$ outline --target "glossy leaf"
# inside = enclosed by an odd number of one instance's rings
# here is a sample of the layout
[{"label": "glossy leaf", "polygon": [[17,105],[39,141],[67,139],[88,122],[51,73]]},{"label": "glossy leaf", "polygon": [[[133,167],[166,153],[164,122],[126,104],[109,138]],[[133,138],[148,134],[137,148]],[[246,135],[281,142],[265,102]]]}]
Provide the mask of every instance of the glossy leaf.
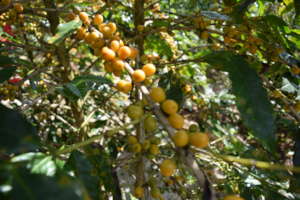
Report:
[{"label": "glossy leaf", "polygon": [[67,163],[66,167],[75,171],[75,173],[78,178],[83,184],[92,199],[99,199],[100,194],[99,187],[99,177],[95,175],[92,175],[95,170],[93,166],[86,156],[81,153],[77,151],[76,151],[71,154],[71,155]]},{"label": "glossy leaf", "polygon": [[61,42],[67,37],[71,34],[72,34],[74,30],[75,30],[82,25],[82,22],[80,20],[76,19],[64,24],[60,24],[58,27],[57,33],[47,41],[51,44],[57,44]]},{"label": "glossy leaf", "polygon": [[270,151],[275,149],[275,128],[275,124],[272,109],[265,90],[260,79],[256,73],[242,56],[236,55],[230,52],[222,51],[218,52],[215,52],[205,57],[205,60],[210,64],[214,66],[218,66],[222,70],[229,72],[229,77],[232,83],[232,91],[236,98],[236,103],[239,110],[244,123],[247,127],[253,131],[254,136],[260,140],[265,146]]},{"label": "glossy leaf", "polygon": [[36,133],[35,129],[21,114],[16,111],[7,108],[1,104],[0,105],[0,114],[1,118],[0,123],[0,149],[5,149],[10,152],[13,151],[13,152],[18,151],[22,149],[31,149],[35,146],[33,144],[36,140]]},{"label": "glossy leaf", "polygon": [[15,176],[13,180],[12,189],[11,193],[12,199],[35,199],[54,200],[52,199],[59,200],[64,200],[68,199],[77,200],[82,199],[78,193],[78,187],[75,185],[70,183],[70,184],[66,183],[58,184],[57,179],[51,177],[43,176],[35,174],[31,174],[25,169],[19,169],[14,172]]}]

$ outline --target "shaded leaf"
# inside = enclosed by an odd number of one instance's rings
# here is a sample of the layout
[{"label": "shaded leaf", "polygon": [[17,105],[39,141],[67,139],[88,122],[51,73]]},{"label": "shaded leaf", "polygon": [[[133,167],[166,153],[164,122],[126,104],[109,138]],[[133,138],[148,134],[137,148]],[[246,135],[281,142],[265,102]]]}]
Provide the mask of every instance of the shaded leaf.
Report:
[{"label": "shaded leaf", "polygon": [[47,41],[51,44],[57,44],[61,42],[67,37],[75,30],[82,25],[82,22],[80,20],[76,19],[64,24],[60,24],[58,27],[57,33]]},{"label": "shaded leaf", "polygon": [[16,69],[16,67],[5,67],[4,69],[0,69],[0,83],[10,79],[11,76],[15,73]]},{"label": "shaded leaf", "polygon": [[1,104],[0,105],[0,114],[1,118],[0,123],[0,148],[4,148],[8,151],[12,151],[13,152],[26,149],[33,149],[34,147],[33,143],[36,141],[36,131],[32,124],[27,121],[21,114],[16,111],[7,108]]},{"label": "shaded leaf", "polygon": [[205,57],[205,60],[212,65],[218,66],[223,70],[229,72],[229,77],[231,80],[233,93],[236,97],[236,103],[239,110],[242,118],[245,125],[253,131],[254,136],[258,138],[265,146],[270,151],[275,149],[275,126],[272,108],[267,96],[266,90],[262,87],[262,83],[255,71],[250,66],[242,56],[236,55],[230,52],[221,51],[219,52],[215,52]]},{"label": "shaded leaf", "polygon": [[160,55],[163,56],[167,56],[167,58],[172,58],[173,54],[171,47],[167,44],[165,40],[161,39],[159,36],[155,35],[151,35],[146,38],[145,48],[147,49],[151,49],[156,52]]},{"label": "shaded leaf", "polygon": [[13,188],[11,192],[12,199],[32,199],[36,200],[40,199],[47,200],[64,200],[68,199],[77,200],[81,199],[78,193],[78,187],[74,184],[59,184],[55,178],[44,176],[34,174],[30,174],[26,169],[20,169],[14,172],[14,177],[12,187]]},{"label": "shaded leaf", "polygon": [[80,98],[84,97],[89,90],[102,90],[104,85],[110,85],[112,84],[111,80],[108,79],[102,76],[86,75],[82,75],[84,76],[79,76],[70,82],[66,84],[61,88],[57,89],[65,96],[72,100],[76,100]]},{"label": "shaded leaf", "polygon": [[74,170],[76,175],[86,188],[88,192],[92,199],[99,199],[100,194],[99,193],[99,177],[95,175],[92,175],[94,171],[93,166],[89,160],[81,153],[77,151],[76,151],[71,154],[71,155],[66,165],[66,167]]}]

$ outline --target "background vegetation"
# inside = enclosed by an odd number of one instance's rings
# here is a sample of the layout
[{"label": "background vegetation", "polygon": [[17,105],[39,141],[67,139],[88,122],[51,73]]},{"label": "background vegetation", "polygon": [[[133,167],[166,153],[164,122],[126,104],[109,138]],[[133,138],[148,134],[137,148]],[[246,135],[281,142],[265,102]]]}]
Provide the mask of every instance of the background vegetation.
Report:
[{"label": "background vegetation", "polygon": [[[300,0],[108,0],[45,0],[27,1],[1,0],[0,8],[0,199],[137,199],[186,199],[267,200],[300,199],[300,140],[299,136],[300,108],[300,53]],[[189,145],[184,138],[174,139],[175,129],[182,121],[178,118],[173,122],[167,120],[169,110],[154,102],[149,90],[158,86],[164,89],[167,99],[175,100],[180,116],[184,117],[183,129],[189,136]],[[130,47],[130,53],[126,56],[127,51],[115,53],[103,46],[111,47],[112,39]],[[156,71],[154,75],[143,77],[144,72],[132,73],[150,63],[154,64]],[[196,132],[206,133],[210,142],[202,139],[199,146],[190,136]],[[120,65],[112,64],[115,58],[111,59],[112,55],[120,57]],[[164,160],[172,161],[162,167]]]}]

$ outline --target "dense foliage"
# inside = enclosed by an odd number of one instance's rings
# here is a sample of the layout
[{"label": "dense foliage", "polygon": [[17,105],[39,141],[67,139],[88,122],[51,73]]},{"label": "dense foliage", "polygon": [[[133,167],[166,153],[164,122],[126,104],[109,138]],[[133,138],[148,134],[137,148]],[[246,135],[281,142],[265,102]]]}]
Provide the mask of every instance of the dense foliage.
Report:
[{"label": "dense foliage", "polygon": [[25,199],[141,199],[268,200],[300,199],[300,139],[299,135],[300,105],[300,1],[296,0],[87,0],[35,0],[0,0],[0,199],[8,200]]}]

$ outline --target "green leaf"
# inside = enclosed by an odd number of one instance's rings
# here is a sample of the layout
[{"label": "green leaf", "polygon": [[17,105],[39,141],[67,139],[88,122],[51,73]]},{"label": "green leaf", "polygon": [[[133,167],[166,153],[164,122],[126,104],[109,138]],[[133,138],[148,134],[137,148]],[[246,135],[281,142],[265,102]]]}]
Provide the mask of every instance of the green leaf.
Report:
[{"label": "green leaf", "polygon": [[230,52],[221,51],[219,52],[215,52],[205,57],[205,59],[209,64],[220,67],[220,69],[228,72],[232,83],[232,87],[233,93],[236,97],[236,103],[239,110],[244,123],[248,128],[252,130],[255,137],[260,139],[261,143],[265,145],[268,150],[270,151],[274,150],[276,145],[275,142],[275,125],[272,108],[267,96],[266,92],[262,85],[262,83],[255,71],[255,70],[251,68],[249,64],[242,56],[236,55]]},{"label": "green leaf", "polygon": [[66,84],[61,88],[57,89],[65,96],[72,100],[76,100],[80,98],[83,98],[89,90],[103,90],[103,86],[106,85],[110,85],[112,84],[111,80],[108,79],[102,76],[86,75],[82,75],[84,76],[79,76],[70,82]]},{"label": "green leaf", "polygon": [[65,162],[61,160],[57,159],[54,159],[53,157],[40,152],[29,152],[27,153],[21,154],[12,158],[10,162],[16,163],[20,162],[24,162],[27,164],[26,167],[31,170],[31,173],[36,174],[42,174],[48,176],[53,176],[56,172],[58,167],[60,169],[64,166]]},{"label": "green leaf", "polygon": [[167,44],[165,40],[161,39],[159,36],[155,35],[151,35],[147,37],[145,45],[145,49],[150,49],[156,52],[161,56],[167,56],[168,60],[169,59],[173,57],[173,53],[171,47]]},{"label": "green leaf", "polygon": [[57,44],[61,42],[67,37],[72,34],[72,32],[82,25],[82,22],[80,20],[76,19],[64,24],[60,24],[58,27],[57,33],[47,41],[51,44]]},{"label": "green leaf", "polygon": [[0,67],[5,67],[10,66],[14,64],[15,64],[14,60],[11,58],[7,56],[0,55]]},{"label": "green leaf", "polygon": [[0,105],[0,114],[1,118],[0,123],[0,149],[3,149],[8,151],[9,152],[14,152],[22,150],[23,151],[26,149],[34,149],[35,145],[33,144],[37,141],[36,132],[36,131],[32,124],[27,121],[21,114],[16,111],[7,108],[1,104]]},{"label": "green leaf", "polygon": [[76,151],[71,154],[71,155],[66,165],[67,169],[72,169],[74,170],[77,177],[83,184],[86,188],[93,200],[94,199],[99,199],[100,192],[99,187],[99,177],[95,175],[92,175],[95,170],[93,167],[92,163],[81,153],[77,151]]},{"label": "green leaf", "polygon": [[14,171],[13,176],[14,174],[12,186],[12,190],[10,195],[12,198],[10,199],[32,199],[36,200],[40,199],[47,200],[65,200],[67,199],[78,200],[82,199],[78,193],[78,186],[70,181],[70,183],[59,184],[57,178],[51,177],[43,176],[35,174],[30,174],[28,170],[24,169],[19,169]]},{"label": "green leaf", "polygon": [[3,69],[0,69],[0,83],[5,82],[3,81],[9,80],[11,76],[15,73],[16,69],[16,67],[7,67]]},{"label": "green leaf", "polygon": [[300,25],[300,1],[298,0],[294,0],[294,4],[296,13],[295,20],[295,24]]}]

